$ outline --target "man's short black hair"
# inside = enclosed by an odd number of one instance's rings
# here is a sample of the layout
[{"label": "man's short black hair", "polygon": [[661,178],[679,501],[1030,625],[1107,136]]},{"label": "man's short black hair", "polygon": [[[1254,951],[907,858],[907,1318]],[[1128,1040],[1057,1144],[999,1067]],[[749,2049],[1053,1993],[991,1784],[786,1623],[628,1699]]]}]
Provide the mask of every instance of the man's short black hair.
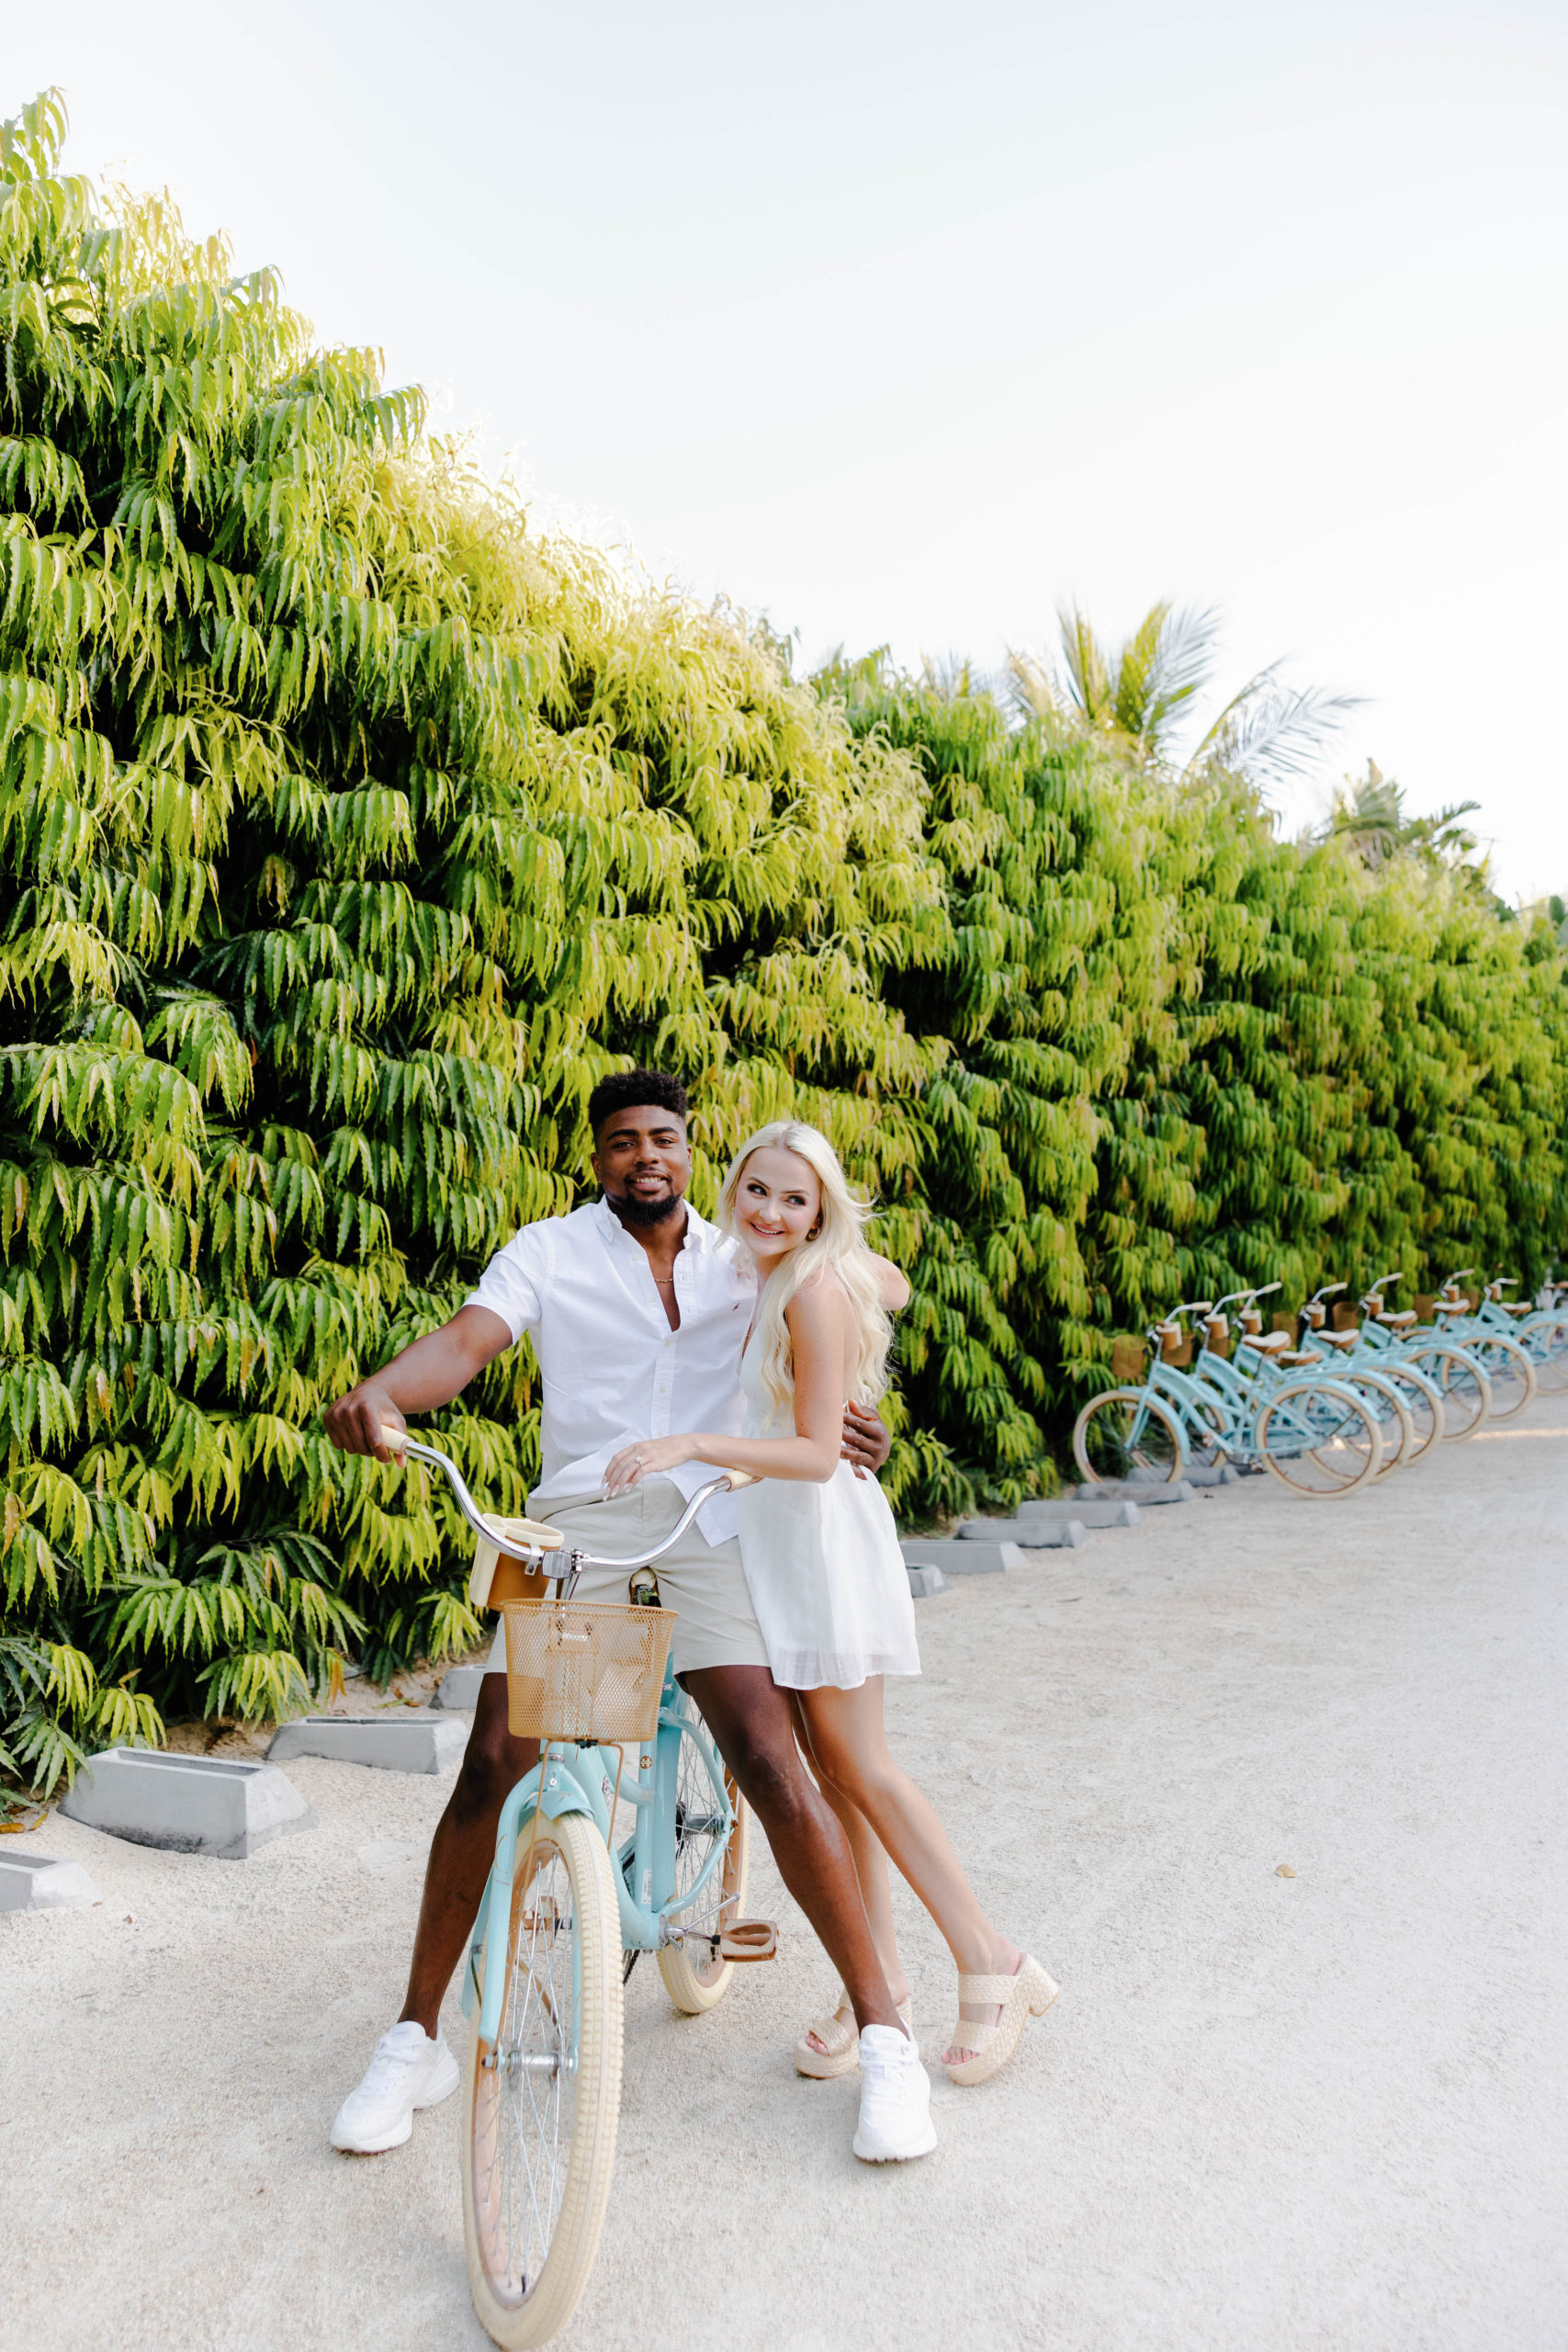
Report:
[{"label": "man's short black hair", "polygon": [[608,1076],[592,1088],[586,1109],[590,1128],[596,1140],[603,1125],[615,1114],[636,1107],[658,1107],[679,1116],[684,1125],[689,1115],[688,1099],[682,1084],[670,1074],[640,1069]]}]

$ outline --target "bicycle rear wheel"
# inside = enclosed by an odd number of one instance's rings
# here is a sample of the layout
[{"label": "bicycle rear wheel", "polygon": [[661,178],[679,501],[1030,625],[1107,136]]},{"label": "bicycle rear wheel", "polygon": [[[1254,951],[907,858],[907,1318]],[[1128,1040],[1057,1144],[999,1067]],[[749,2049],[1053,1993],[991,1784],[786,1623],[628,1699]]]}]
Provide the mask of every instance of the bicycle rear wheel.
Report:
[{"label": "bicycle rear wheel", "polygon": [[474,2004],[465,2085],[468,2122],[462,2168],[468,2279],[477,2315],[493,2340],[509,2352],[529,2352],[558,2333],[577,2305],[592,2269],[610,2188],[619,2118],[623,2028],[619,1919],[608,1852],[591,1820],[574,1814],[551,1823],[536,1816],[520,1828],[506,1950],[485,1960],[507,1971],[500,2030],[494,2047],[480,2041],[480,2001]]},{"label": "bicycle rear wheel", "polygon": [[1452,1343],[1436,1341],[1409,1349],[1405,1358],[1437,1385],[1444,1406],[1444,1441],[1454,1442],[1472,1435],[1488,1417],[1491,1409],[1490,1382],[1477,1362]]},{"label": "bicycle rear wheel", "polygon": [[1394,1382],[1381,1369],[1373,1373],[1359,1367],[1343,1376],[1370,1407],[1378,1424],[1384,1454],[1378,1476],[1384,1477],[1414,1458],[1416,1448],[1415,1425],[1409,1407]]},{"label": "bicycle rear wheel", "polygon": [[1492,1387],[1492,1418],[1510,1419],[1532,1401],[1537,1392],[1537,1374],[1526,1349],[1511,1337],[1499,1335],[1466,1340],[1466,1351],[1477,1359]]},{"label": "bicycle rear wheel", "polygon": [[1405,1455],[1406,1462],[1421,1461],[1442,1438],[1446,1430],[1443,1400],[1435,1382],[1408,1363],[1391,1363],[1380,1367],[1380,1377],[1391,1382],[1404,1401],[1412,1422],[1412,1442]]},{"label": "bicycle rear wheel", "polygon": [[1083,1480],[1093,1483],[1126,1478],[1143,1478],[1157,1485],[1179,1480],[1186,1455],[1179,1425],[1172,1408],[1143,1390],[1111,1389],[1094,1398],[1080,1411],[1073,1434],[1073,1453]]},{"label": "bicycle rear wheel", "polygon": [[[744,1913],[749,1873],[749,1815],[738,1786],[708,1744],[706,1729],[699,1717],[683,1726],[677,1760],[674,1885],[676,1901],[671,1907],[671,1925],[714,1934]],[[689,1945],[664,1947],[658,1955],[660,1976],[675,2006],[689,2014],[700,2014],[715,2006],[729,1987],[734,1966],[695,1941]],[[683,1893],[696,1886],[724,1831],[723,1810],[716,1804],[716,1776],[720,1772],[732,1814],[723,1855],[684,1918],[680,1905]]]},{"label": "bicycle rear wheel", "polygon": [[1325,1384],[1303,1381],[1287,1384],[1265,1406],[1257,1423],[1256,1443],[1267,1469],[1292,1492],[1314,1498],[1336,1498],[1367,1484],[1377,1476],[1382,1459],[1382,1445],[1377,1419],[1365,1398],[1358,1394],[1331,1391]]},{"label": "bicycle rear wheel", "polygon": [[1568,1390],[1568,1320],[1523,1326],[1519,1339],[1532,1358],[1539,1393],[1559,1396]]}]

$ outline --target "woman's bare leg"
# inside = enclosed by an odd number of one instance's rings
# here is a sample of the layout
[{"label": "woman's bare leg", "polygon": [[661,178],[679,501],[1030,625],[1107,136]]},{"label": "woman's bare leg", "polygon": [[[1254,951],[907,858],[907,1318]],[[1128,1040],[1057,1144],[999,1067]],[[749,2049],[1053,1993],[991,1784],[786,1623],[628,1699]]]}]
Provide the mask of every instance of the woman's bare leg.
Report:
[{"label": "woman's bare leg", "polygon": [[[853,1858],[865,1913],[891,1998],[897,2007],[909,1997],[909,1986],[898,1950],[893,1917],[888,1863],[885,1849],[859,1808],[840,1792],[811,1755],[808,1726],[798,1704],[799,1693],[794,1693],[797,1738],[823,1796],[840,1822]],[[807,2041],[820,2052],[824,2048],[816,2033],[807,2033]]]},{"label": "woman's bare leg", "polygon": [[[1018,1948],[993,1928],[971,1889],[940,1819],[916,1784],[890,1756],[884,1731],[882,1679],[877,1676],[852,1691],[826,1687],[795,1693],[814,1763],[829,1803],[835,1792],[863,1817],[937,1924],[961,1973],[1015,1974],[1023,1958]],[[964,2003],[959,2014],[972,2022],[994,2022],[1000,2014],[998,2006]],[[943,2054],[945,2063],[957,2064],[971,2052],[957,2040]]]}]

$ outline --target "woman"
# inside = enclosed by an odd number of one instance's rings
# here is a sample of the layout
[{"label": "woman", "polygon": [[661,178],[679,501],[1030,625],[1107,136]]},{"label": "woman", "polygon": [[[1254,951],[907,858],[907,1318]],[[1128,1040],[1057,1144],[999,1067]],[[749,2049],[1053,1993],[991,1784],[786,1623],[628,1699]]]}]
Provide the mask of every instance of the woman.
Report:
[{"label": "woman", "polygon": [[[908,1990],[894,1932],[886,1856],[891,1855],[947,1940],[959,1972],[959,2019],[942,2063],[957,2084],[987,2081],[1012,2055],[1027,2016],[1043,2014],[1058,1990],[1043,1968],[989,1926],[931,1806],[887,1752],[883,1727],[883,1677],[919,1672],[908,1578],[886,1497],[839,1460],[844,1403],[869,1404],[882,1393],[891,1331],[888,1312],[910,1296],[902,1272],[863,1243],[867,1210],[854,1201],[830,1143],[813,1126],[775,1121],[742,1147],[720,1192],[719,1223],[752,1253],[761,1287],[741,1369],[750,1410],[741,1438],[704,1431],[638,1442],[615,1456],[605,1477],[609,1495],[694,1459],[749,1472],[771,1483],[739,1494],[741,1555],[775,1681],[793,1691],[802,1745],[852,1843],[867,1913],[891,1994],[908,2022]],[[846,2000],[795,2042],[797,2068],[818,2077],[850,2072],[858,2062],[852,2014]]]}]

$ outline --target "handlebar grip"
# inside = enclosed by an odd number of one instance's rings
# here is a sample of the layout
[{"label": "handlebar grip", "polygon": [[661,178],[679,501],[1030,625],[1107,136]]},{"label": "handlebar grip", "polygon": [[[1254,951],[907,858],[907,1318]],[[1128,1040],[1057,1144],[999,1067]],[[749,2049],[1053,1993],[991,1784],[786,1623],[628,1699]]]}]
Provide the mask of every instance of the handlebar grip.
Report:
[{"label": "handlebar grip", "polygon": [[734,1469],[726,1473],[732,1491],[738,1491],[742,1488],[761,1482],[757,1475],[745,1472],[741,1470]]},{"label": "handlebar grip", "polygon": [[406,1444],[408,1433],[406,1429],[395,1427],[383,1421],[379,1426],[378,1434],[381,1444],[393,1452],[401,1452]]}]

